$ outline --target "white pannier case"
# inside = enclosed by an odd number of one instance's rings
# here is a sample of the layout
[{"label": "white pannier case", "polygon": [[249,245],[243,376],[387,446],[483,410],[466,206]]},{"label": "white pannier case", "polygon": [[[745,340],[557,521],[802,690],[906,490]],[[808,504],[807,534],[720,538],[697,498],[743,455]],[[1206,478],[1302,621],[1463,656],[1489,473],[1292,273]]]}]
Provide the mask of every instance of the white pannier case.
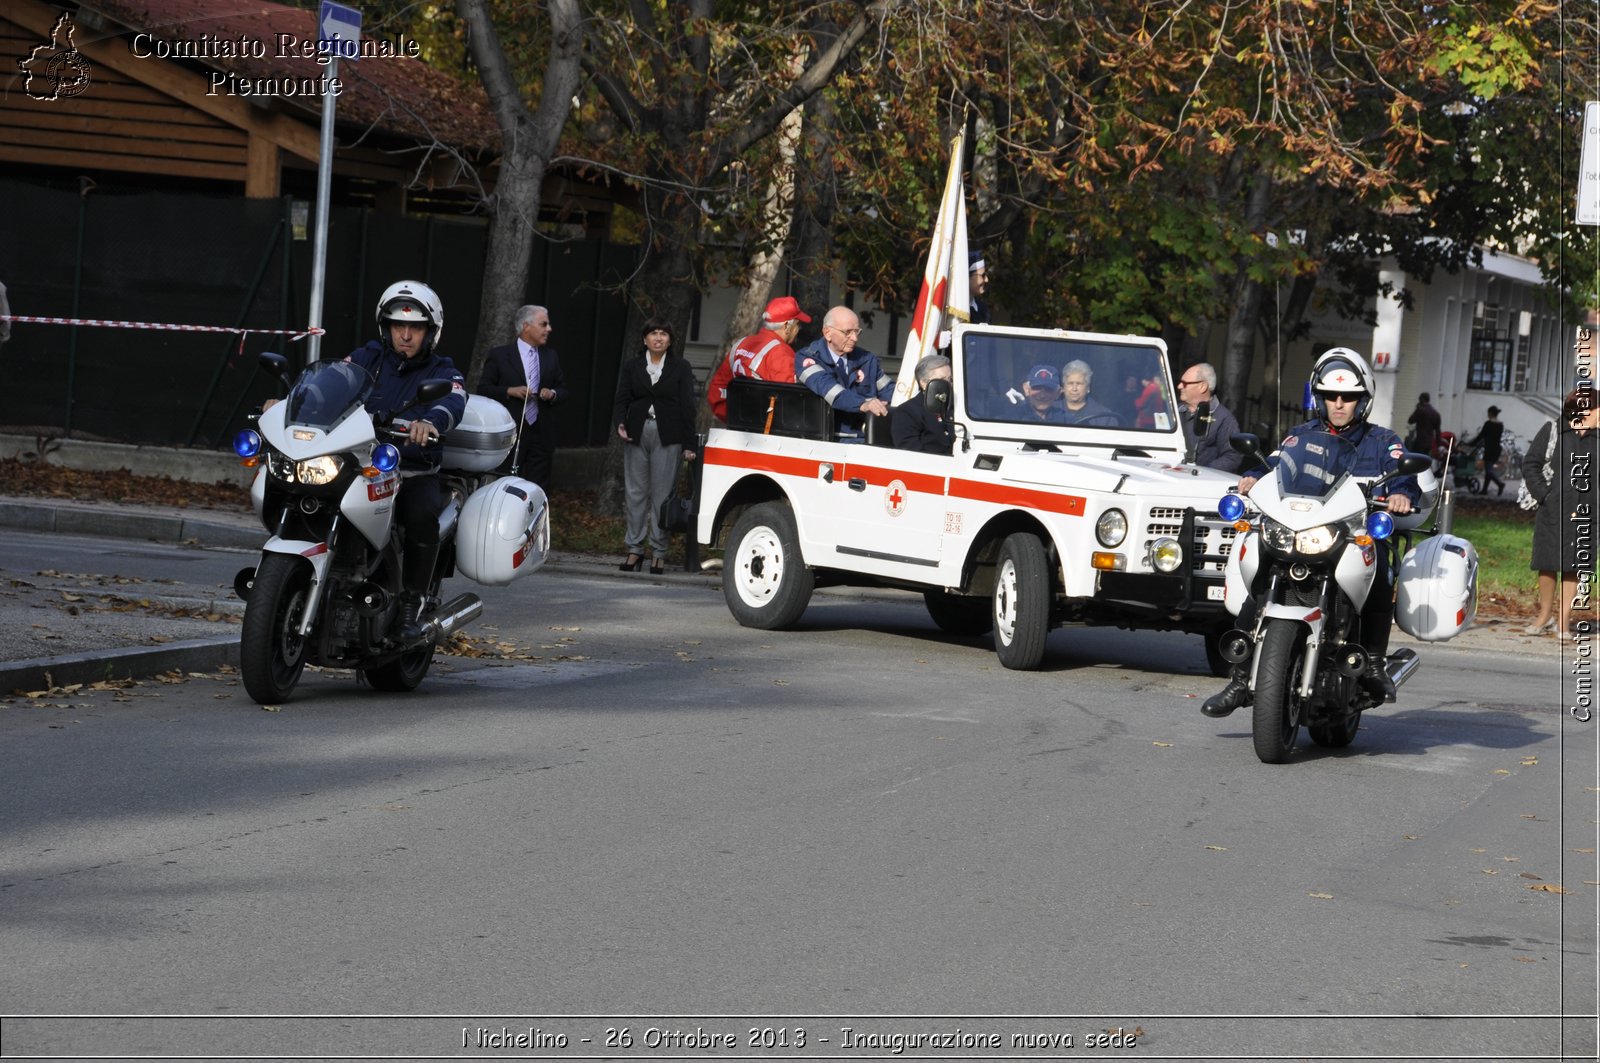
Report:
[{"label": "white pannier case", "polygon": [[442,465],[444,469],[463,472],[486,473],[494,471],[509,454],[515,438],[516,426],[514,419],[501,403],[481,395],[469,395],[462,421],[445,435]]},{"label": "white pannier case", "polygon": [[1400,564],[1397,574],[1395,620],[1404,632],[1422,641],[1443,641],[1454,637],[1469,627],[1475,617],[1478,555],[1469,540],[1451,535],[1438,535],[1427,539],[1407,552]]},{"label": "white pannier case", "polygon": [[459,519],[456,541],[456,566],[462,574],[476,583],[493,586],[506,585],[540,567],[548,554],[550,537],[548,503],[543,490],[529,480],[506,475],[473,492],[464,505]]}]

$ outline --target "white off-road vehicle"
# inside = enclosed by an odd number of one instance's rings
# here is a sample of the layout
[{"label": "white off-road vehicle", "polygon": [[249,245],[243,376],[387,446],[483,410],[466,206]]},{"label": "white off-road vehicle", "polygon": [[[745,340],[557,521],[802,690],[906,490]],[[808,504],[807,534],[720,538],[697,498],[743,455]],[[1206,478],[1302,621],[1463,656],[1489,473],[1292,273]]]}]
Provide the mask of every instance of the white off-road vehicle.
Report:
[{"label": "white off-road vehicle", "polygon": [[[1049,630],[1070,623],[1188,631],[1206,636],[1208,660],[1218,675],[1227,672],[1217,642],[1231,622],[1223,607],[1224,569],[1236,530],[1215,509],[1237,476],[1189,465],[1164,344],[1159,339],[991,326],[958,326],[952,341],[954,454],[930,454],[892,448],[887,418],[869,418],[866,444],[837,442],[835,410],[806,388],[737,377],[729,387],[727,427],[713,429],[705,446],[697,532],[700,544],[724,547],[723,588],[731,613],[744,626],[779,630],[798,621],[818,584],[886,586],[921,591],[935,624],[953,634],[993,634],[997,654],[1006,668],[1032,669],[1041,663]],[[1040,418],[1024,395],[1024,381],[1041,365],[1065,378],[1089,371],[1091,420],[1068,410],[1065,394]]]}]

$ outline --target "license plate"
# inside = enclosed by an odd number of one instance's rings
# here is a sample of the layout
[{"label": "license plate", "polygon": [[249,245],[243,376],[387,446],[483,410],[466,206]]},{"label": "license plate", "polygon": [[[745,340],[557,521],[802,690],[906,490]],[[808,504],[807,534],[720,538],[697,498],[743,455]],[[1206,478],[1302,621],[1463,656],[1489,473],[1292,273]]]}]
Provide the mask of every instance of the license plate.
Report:
[{"label": "license plate", "polygon": [[1214,601],[1221,601],[1225,599],[1225,585],[1212,585],[1207,588],[1207,599]]}]

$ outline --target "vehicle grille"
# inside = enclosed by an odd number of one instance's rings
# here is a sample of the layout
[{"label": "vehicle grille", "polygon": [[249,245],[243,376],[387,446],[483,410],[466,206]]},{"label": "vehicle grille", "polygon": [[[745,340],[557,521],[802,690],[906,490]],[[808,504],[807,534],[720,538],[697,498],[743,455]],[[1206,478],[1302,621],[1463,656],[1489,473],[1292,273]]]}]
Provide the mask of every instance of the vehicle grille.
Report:
[{"label": "vehicle grille", "polygon": [[[1221,576],[1238,532],[1231,524],[1223,522],[1217,514],[1196,511],[1193,542],[1188,545],[1192,563],[1192,571],[1197,575]],[[1172,507],[1154,507],[1150,510],[1146,531],[1149,537],[1180,537],[1186,510]]]}]

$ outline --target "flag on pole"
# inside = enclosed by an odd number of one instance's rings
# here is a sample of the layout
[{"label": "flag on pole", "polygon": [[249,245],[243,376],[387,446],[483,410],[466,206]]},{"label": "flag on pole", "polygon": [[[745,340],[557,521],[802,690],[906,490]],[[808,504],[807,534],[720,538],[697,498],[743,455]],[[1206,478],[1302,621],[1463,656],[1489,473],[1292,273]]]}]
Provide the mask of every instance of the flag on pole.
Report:
[{"label": "flag on pole", "polygon": [[953,320],[967,320],[970,310],[970,292],[968,286],[966,217],[963,180],[964,136],[963,130],[953,139],[947,181],[936,220],[923,280],[908,332],[892,405],[897,405],[916,395],[915,366],[922,358],[933,352],[940,332],[949,329]]}]

